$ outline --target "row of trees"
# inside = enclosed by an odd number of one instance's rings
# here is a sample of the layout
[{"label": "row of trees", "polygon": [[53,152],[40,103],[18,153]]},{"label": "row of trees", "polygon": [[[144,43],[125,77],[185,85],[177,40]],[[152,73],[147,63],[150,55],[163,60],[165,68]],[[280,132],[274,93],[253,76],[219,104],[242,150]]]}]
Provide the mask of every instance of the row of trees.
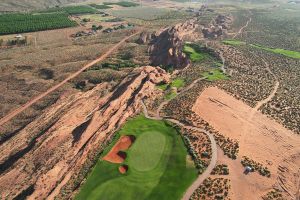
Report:
[{"label": "row of trees", "polygon": [[52,14],[6,14],[0,15],[0,35],[11,34],[19,33],[30,32],[45,30],[62,28],[76,26],[76,22],[73,21],[69,19],[67,14],[65,13],[54,13]]}]

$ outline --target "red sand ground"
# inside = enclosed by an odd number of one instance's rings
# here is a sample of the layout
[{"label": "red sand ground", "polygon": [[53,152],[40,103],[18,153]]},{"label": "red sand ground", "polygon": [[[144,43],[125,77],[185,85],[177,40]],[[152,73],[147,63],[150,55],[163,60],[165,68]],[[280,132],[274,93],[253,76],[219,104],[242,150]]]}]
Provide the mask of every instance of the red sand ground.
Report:
[{"label": "red sand ground", "polygon": [[[240,151],[237,160],[231,160],[226,157],[219,154],[218,158],[219,162],[228,164],[231,174],[227,177],[231,179],[232,190],[231,199],[249,199],[253,200],[258,199],[275,185],[285,190],[287,195],[285,199],[294,199],[297,194],[297,185],[300,178],[299,166],[292,163],[299,163],[300,153],[300,137],[278,123],[233,97],[222,90],[215,87],[211,87],[204,90],[198,98],[192,110],[222,134],[230,138],[238,140],[240,145]],[[271,178],[263,177],[254,172],[247,175],[243,175],[243,168],[239,161],[243,156],[247,156],[256,161],[261,163],[269,168],[271,172]]]},{"label": "red sand ground", "polygon": [[[103,157],[103,160],[110,161],[108,162],[115,163],[122,163],[125,159],[126,155],[124,152],[124,155],[119,153],[121,152],[119,151],[123,151],[128,149],[132,144],[134,140],[134,136],[130,136],[126,135],[127,136],[122,136],[117,142],[107,155]],[[125,158],[124,156],[125,154]]]},{"label": "red sand ground", "polygon": [[122,165],[119,167],[119,171],[121,174],[125,174],[127,172],[128,168],[128,166],[126,165]]}]

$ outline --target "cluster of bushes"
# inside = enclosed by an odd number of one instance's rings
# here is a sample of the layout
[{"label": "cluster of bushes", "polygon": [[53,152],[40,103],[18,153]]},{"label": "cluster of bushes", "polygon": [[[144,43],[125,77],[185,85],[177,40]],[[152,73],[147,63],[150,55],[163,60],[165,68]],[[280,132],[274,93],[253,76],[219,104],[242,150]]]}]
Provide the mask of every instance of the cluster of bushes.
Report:
[{"label": "cluster of bushes", "polygon": [[221,178],[217,178],[213,179],[209,177],[210,178],[205,179],[203,183],[197,188],[191,197],[190,200],[195,200],[204,199],[202,200],[209,199],[213,199],[220,200],[229,199],[228,195],[229,193],[230,185],[230,181],[227,179]]},{"label": "cluster of bushes", "polygon": [[280,193],[282,192],[277,189],[275,189],[269,192],[261,198],[264,200],[284,200],[283,195]]},{"label": "cluster of bushes", "polygon": [[202,174],[207,167],[208,166],[205,162],[201,160],[196,151],[195,151],[189,138],[187,135],[183,135],[183,140],[185,144],[185,145],[188,149],[188,152],[191,156],[194,161],[195,165],[198,170],[199,174]]},{"label": "cluster of bushes", "polygon": [[121,60],[120,62],[116,63],[111,63],[107,62],[102,64],[102,66],[101,64],[102,68],[108,68],[116,70],[118,70],[122,68],[136,67],[139,66],[131,61]]},{"label": "cluster of bushes", "polygon": [[23,38],[25,39],[13,39],[5,41],[2,39],[0,39],[0,46],[10,46],[19,45],[17,46],[27,45],[27,37]]},{"label": "cluster of bushes", "polygon": [[227,175],[229,174],[229,170],[227,165],[223,164],[219,165],[217,165],[213,170],[211,173],[213,175]]},{"label": "cluster of bushes", "polygon": [[113,28],[108,28],[104,30],[103,29],[103,33],[110,33],[114,31],[120,30],[128,28],[131,28],[135,26],[132,24],[127,24],[129,25],[120,24],[122,25],[111,27]]},{"label": "cluster of bushes", "polygon": [[258,171],[260,175],[268,177],[272,176],[271,175],[271,174],[267,167],[264,167],[262,164],[255,161],[245,156],[244,155],[241,161],[241,163],[244,167],[248,166],[251,167],[253,171]]},{"label": "cluster of bushes", "polygon": [[227,138],[218,132],[214,132],[214,137],[215,135],[216,142],[220,147],[223,151],[225,155],[232,159],[236,159],[239,151],[239,146],[238,141],[236,141],[227,137]]}]

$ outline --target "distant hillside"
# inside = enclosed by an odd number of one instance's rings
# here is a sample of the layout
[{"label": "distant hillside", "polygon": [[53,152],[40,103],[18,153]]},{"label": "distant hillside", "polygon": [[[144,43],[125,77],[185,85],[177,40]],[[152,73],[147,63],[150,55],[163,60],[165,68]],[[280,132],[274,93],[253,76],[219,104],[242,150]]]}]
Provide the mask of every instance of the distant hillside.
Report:
[{"label": "distant hillside", "polygon": [[37,9],[52,7],[59,5],[62,5],[70,3],[77,3],[85,1],[86,0],[1,0],[0,3],[0,12],[20,11],[25,11]]}]

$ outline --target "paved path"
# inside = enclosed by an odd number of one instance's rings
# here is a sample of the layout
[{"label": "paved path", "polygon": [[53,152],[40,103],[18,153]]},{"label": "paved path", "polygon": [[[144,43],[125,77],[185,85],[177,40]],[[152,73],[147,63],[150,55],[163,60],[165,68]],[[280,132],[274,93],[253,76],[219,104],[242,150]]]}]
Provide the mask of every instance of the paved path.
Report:
[{"label": "paved path", "polygon": [[69,81],[77,76],[85,70],[97,63],[105,59],[112,53],[116,50],[127,40],[136,35],[140,33],[141,32],[140,30],[135,33],[123,39],[118,43],[110,49],[105,53],[98,58],[87,64],[81,68],[81,69],[74,73],[69,76],[61,82],[54,86],[49,89],[43,93],[37,96],[25,104],[9,113],[7,115],[0,119],[0,126],[1,126],[16,116],[34,104],[38,101],[46,96],[51,93],[55,91]]},{"label": "paved path", "polygon": [[[167,100],[163,102],[162,102],[157,110],[156,115],[157,116],[150,116],[146,107],[143,101],[141,101],[141,106],[142,104],[144,114],[146,118],[154,120],[166,120],[172,123],[185,128],[188,129],[205,133],[208,136],[211,143],[212,155],[211,160],[209,165],[202,174],[200,174],[196,180],[193,183],[187,190],[182,198],[182,200],[189,200],[192,195],[196,189],[200,186],[205,179],[209,177],[212,171],[216,164],[217,160],[217,146],[214,138],[212,134],[211,134],[207,131],[201,128],[196,127],[184,124],[178,120],[166,117],[162,117],[160,116],[160,112],[164,105],[165,105],[171,100]],[[203,77],[196,80],[191,84],[179,93],[182,93],[188,90],[194,86],[197,82],[206,78],[207,77]]]}]

